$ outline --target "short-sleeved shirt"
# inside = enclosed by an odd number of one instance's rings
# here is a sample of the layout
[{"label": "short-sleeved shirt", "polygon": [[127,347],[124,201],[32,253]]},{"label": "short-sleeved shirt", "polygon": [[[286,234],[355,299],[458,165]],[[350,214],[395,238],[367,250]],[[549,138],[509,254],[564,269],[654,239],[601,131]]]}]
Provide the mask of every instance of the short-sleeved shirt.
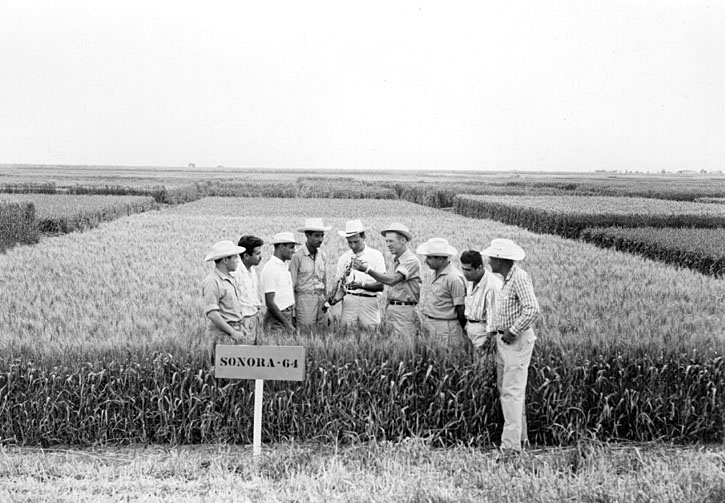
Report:
[{"label": "short-sleeved shirt", "polygon": [[228,323],[239,323],[242,319],[242,308],[239,295],[238,286],[231,276],[224,274],[216,268],[206,276],[202,283],[202,294],[205,316],[214,310],[219,311],[222,319]]},{"label": "short-sleeved shirt", "polygon": [[231,276],[236,280],[238,284],[243,316],[253,316],[259,311],[262,305],[262,301],[260,289],[260,282],[256,266],[249,269],[241,262],[240,265],[236,271],[231,272]]},{"label": "short-sleeved shirt", "polygon": [[421,261],[409,250],[407,250],[394,260],[394,273],[401,273],[406,279],[389,288],[389,300],[393,301],[410,302],[418,302],[420,297],[420,289],[422,281],[421,270]]},{"label": "short-sleeved shirt", "polygon": [[[337,265],[337,279],[342,276],[354,256],[369,266],[371,270],[376,271],[381,273],[385,273],[385,259],[380,251],[373,249],[366,245],[362,252],[356,254],[351,250],[346,251],[339,259]],[[370,283],[375,282],[374,278],[364,272],[350,268],[347,277],[347,284],[353,281],[357,283]],[[365,291],[365,294],[372,296],[377,296],[380,292]]]},{"label": "short-sleeved shirt", "polygon": [[461,272],[450,263],[443,270],[436,274],[432,281],[423,306],[421,311],[424,315],[440,319],[454,320],[458,317],[454,306],[464,305],[466,291],[465,278]]},{"label": "short-sleeved shirt", "polygon": [[262,269],[261,280],[263,287],[264,293],[275,293],[274,301],[279,309],[283,310],[295,304],[291,275],[285,263],[276,256],[272,256]]},{"label": "short-sleeved shirt", "polygon": [[327,258],[323,250],[317,249],[314,261],[306,244],[296,251],[291,260],[289,270],[291,274],[295,293],[326,293],[326,266]]},{"label": "short-sleeved shirt", "polygon": [[493,321],[495,314],[496,299],[502,287],[502,281],[488,270],[474,288],[472,282],[466,282],[465,315],[468,320],[480,322],[486,322],[487,333],[493,330]]}]

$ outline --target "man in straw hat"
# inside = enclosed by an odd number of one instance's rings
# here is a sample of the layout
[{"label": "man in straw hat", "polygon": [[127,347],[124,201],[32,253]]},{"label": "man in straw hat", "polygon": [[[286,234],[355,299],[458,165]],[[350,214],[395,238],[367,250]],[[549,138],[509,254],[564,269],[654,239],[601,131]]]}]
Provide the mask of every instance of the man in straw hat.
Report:
[{"label": "man in straw hat", "polygon": [[301,328],[323,328],[327,326],[328,319],[325,305],[327,298],[326,254],[320,248],[324,240],[325,233],[332,227],[324,226],[321,218],[310,218],[305,220],[304,226],[296,230],[304,233],[307,241],[293,256],[290,263],[290,271],[294,288],[297,326]]},{"label": "man in straw hat", "polygon": [[466,323],[465,314],[465,301],[466,287],[464,275],[452,264],[450,258],[457,255],[457,250],[443,238],[431,238],[416,249],[417,253],[426,257],[425,262],[435,274],[421,309],[424,328],[429,335],[445,344],[452,349],[461,349],[468,351],[471,344],[464,331]]},{"label": "man in straw hat", "polygon": [[242,321],[242,309],[238,284],[232,277],[230,273],[236,270],[240,262],[239,254],[245,251],[245,248],[235,245],[232,241],[224,240],[214,244],[211,251],[205,257],[205,262],[214,261],[215,267],[205,278],[202,283],[202,295],[204,313],[207,319],[205,334],[210,346],[210,352],[213,362],[214,354],[214,349],[217,343],[252,343],[253,339],[247,339],[241,331]]},{"label": "man in straw hat", "polygon": [[376,271],[368,264],[362,260],[355,258],[352,263],[354,269],[364,272],[380,283],[390,286],[388,294],[388,304],[386,312],[387,323],[392,333],[399,336],[413,336],[418,332],[419,320],[416,310],[420,295],[421,280],[421,264],[418,258],[413,255],[408,248],[408,244],[412,239],[412,235],[407,227],[403,223],[394,222],[381,231],[389,250],[394,257],[393,272],[389,274]]},{"label": "man in straw hat", "polygon": [[488,256],[492,272],[501,274],[504,279],[501,291],[497,298],[492,335],[496,342],[497,382],[504,419],[504,425],[501,441],[501,450],[520,451],[523,443],[528,441],[525,412],[525,391],[529,366],[536,338],[532,326],[541,312],[529,275],[514,262],[524,260],[525,252],[517,244],[508,239],[494,239],[489,247],[483,250],[482,254]]},{"label": "man in straw hat", "polygon": [[268,334],[281,332],[292,333],[295,329],[293,323],[293,311],[295,303],[292,280],[287,263],[292,257],[298,244],[292,232],[282,232],[275,235],[271,241],[274,248],[273,254],[262,269],[261,279],[267,311],[264,322],[265,329]]},{"label": "man in straw hat", "polygon": [[339,259],[337,265],[337,274],[344,286],[344,296],[342,300],[341,323],[348,325],[358,323],[367,329],[373,329],[379,326],[381,321],[378,299],[380,293],[384,288],[383,284],[373,279],[369,274],[352,268],[353,258],[364,262],[369,266],[371,271],[385,273],[385,263],[382,253],[366,245],[365,228],[360,220],[352,220],[347,222],[344,231],[338,231],[339,235],[347,240],[349,248]]}]

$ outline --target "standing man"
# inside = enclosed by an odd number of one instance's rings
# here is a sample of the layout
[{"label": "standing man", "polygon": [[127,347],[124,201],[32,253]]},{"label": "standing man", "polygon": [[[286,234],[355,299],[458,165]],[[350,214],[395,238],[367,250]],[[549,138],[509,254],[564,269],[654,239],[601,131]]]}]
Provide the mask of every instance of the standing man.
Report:
[{"label": "standing man", "polygon": [[378,300],[380,292],[384,289],[383,284],[375,280],[368,274],[352,268],[352,260],[356,259],[365,263],[369,266],[371,271],[385,273],[385,263],[382,253],[366,245],[365,228],[360,220],[351,220],[346,223],[345,231],[338,231],[338,234],[346,239],[350,249],[339,258],[337,265],[337,276],[345,285],[344,290],[345,294],[342,301],[341,323],[346,325],[359,324],[368,329],[375,329],[380,325],[381,319]]},{"label": "standing man", "polygon": [[421,264],[418,258],[413,255],[408,248],[408,244],[412,239],[412,235],[407,227],[401,223],[394,222],[381,232],[384,237],[389,250],[394,257],[393,272],[389,274],[378,272],[365,262],[356,258],[352,260],[352,268],[364,272],[380,283],[390,286],[386,314],[388,324],[393,334],[399,336],[414,336],[419,330],[419,319],[416,310],[420,295],[421,279]]},{"label": "standing man", "polygon": [[528,441],[525,416],[525,393],[529,366],[536,338],[532,326],[541,312],[529,275],[514,263],[524,259],[525,253],[517,244],[507,239],[494,239],[489,247],[481,253],[488,256],[492,271],[502,275],[504,279],[500,295],[498,296],[493,325],[493,334],[497,347],[497,382],[504,419],[504,425],[501,442],[501,450],[520,451],[523,443]]},{"label": "standing man", "polygon": [[205,278],[202,283],[202,296],[204,307],[204,313],[207,319],[205,335],[210,345],[210,354],[213,365],[216,344],[247,343],[252,342],[242,331],[242,309],[239,289],[237,283],[229,273],[236,270],[239,264],[239,254],[245,251],[245,248],[237,246],[231,241],[224,240],[214,244],[211,251],[205,257],[205,262],[214,261],[215,267]]},{"label": "standing man", "polygon": [[242,309],[242,332],[256,344],[261,343],[262,327],[262,297],[257,267],[261,261],[261,253],[263,242],[261,238],[250,235],[242,235],[237,245],[246,249],[240,256],[242,265],[231,275],[236,278],[240,287],[240,298]]},{"label": "standing man", "polygon": [[274,236],[271,243],[274,247],[273,255],[263,268],[261,277],[267,310],[264,322],[265,331],[275,333],[283,332],[290,334],[294,332],[293,317],[293,309],[295,304],[292,280],[287,263],[294,254],[297,243],[292,232],[281,232]]},{"label": "standing man", "polygon": [[502,281],[491,272],[487,272],[483,265],[482,255],[476,250],[466,250],[460,256],[461,270],[467,282],[465,304],[466,332],[473,345],[474,350],[480,355],[490,343],[488,333],[492,331],[496,297],[502,288]]},{"label": "standing man", "polygon": [[424,327],[431,336],[453,349],[461,349],[468,351],[471,344],[465,333],[466,320],[465,315],[465,298],[466,290],[465,279],[461,272],[451,264],[450,257],[457,255],[457,250],[443,238],[431,238],[416,249],[417,253],[426,256],[425,262],[435,274],[421,310]]},{"label": "standing man", "polygon": [[293,255],[290,265],[290,271],[294,289],[296,311],[297,327],[309,329],[314,328],[319,329],[327,327],[328,318],[325,304],[327,299],[326,274],[327,257],[320,248],[324,240],[324,233],[332,228],[324,226],[321,219],[317,218],[305,219],[305,225],[296,231],[305,233],[306,243]]}]

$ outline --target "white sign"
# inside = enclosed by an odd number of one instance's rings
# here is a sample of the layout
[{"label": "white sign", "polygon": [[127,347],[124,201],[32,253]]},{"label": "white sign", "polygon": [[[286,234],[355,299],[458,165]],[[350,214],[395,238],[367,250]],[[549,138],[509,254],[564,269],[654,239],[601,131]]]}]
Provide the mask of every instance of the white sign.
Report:
[{"label": "white sign", "polygon": [[215,353],[215,377],[221,378],[304,381],[305,372],[305,348],[301,346],[261,346],[239,345],[217,345]]},{"label": "white sign", "polygon": [[253,452],[255,456],[261,454],[261,431],[263,386],[264,380],[282,380],[303,381],[305,373],[305,349],[301,346],[260,346],[238,345],[216,345],[215,352],[215,377],[219,378],[242,379],[255,379],[253,441]]}]

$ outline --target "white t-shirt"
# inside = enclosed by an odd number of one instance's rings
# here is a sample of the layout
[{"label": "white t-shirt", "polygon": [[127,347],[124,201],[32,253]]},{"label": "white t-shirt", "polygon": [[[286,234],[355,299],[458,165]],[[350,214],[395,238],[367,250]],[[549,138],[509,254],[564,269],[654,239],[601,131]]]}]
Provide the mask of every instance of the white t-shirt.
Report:
[{"label": "white t-shirt", "polygon": [[288,265],[278,258],[273,255],[262,269],[261,279],[263,287],[264,293],[275,293],[274,302],[281,311],[295,304],[291,275],[288,268]]}]

